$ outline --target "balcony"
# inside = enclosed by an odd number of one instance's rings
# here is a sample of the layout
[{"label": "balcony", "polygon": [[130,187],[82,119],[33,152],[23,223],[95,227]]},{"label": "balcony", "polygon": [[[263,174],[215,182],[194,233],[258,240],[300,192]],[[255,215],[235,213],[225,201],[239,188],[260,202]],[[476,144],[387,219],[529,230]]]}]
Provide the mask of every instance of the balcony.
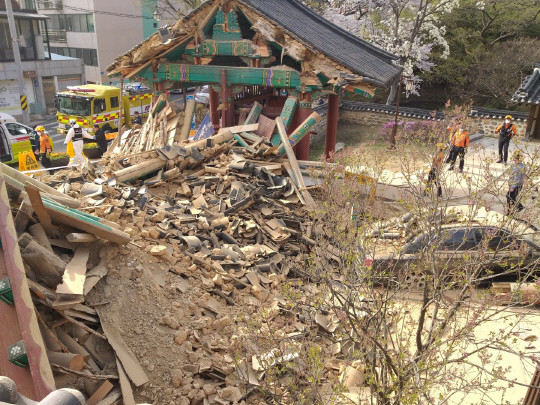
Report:
[{"label": "balcony", "polygon": [[62,10],[63,8],[63,1],[61,0],[36,0],[37,8],[40,10]]},{"label": "balcony", "polygon": [[[15,0],[10,3],[12,3],[12,7],[14,12],[20,12],[24,13],[27,12],[31,12],[35,13],[36,11],[36,7],[35,0]],[[1,0],[3,1],[0,1],[0,10],[5,11],[6,9],[5,0]]]},{"label": "balcony", "polygon": [[57,30],[49,29],[48,32],[48,37],[50,42],[63,42],[63,43],[67,42],[67,38],[66,31],[64,30]]}]

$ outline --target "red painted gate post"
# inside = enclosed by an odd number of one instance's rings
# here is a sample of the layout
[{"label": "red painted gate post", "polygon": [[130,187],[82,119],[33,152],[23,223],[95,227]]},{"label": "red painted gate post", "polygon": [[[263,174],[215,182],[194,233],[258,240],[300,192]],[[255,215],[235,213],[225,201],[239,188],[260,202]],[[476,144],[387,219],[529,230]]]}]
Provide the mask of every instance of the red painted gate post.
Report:
[{"label": "red painted gate post", "polygon": [[[303,93],[300,97],[298,112],[298,124],[302,123],[310,116],[312,112],[311,97],[311,93]],[[307,134],[298,144],[296,150],[296,156],[298,160],[309,160],[310,134]]]},{"label": "red painted gate post", "polygon": [[216,132],[220,127],[219,115],[217,110],[219,103],[219,98],[217,92],[213,89],[211,85],[209,85],[209,102],[210,118],[213,126]]},{"label": "red painted gate post", "polygon": [[338,94],[333,94],[328,97],[327,116],[327,124],[325,142],[325,159],[328,160],[335,152],[337,132],[339,109],[339,100],[340,98]]}]

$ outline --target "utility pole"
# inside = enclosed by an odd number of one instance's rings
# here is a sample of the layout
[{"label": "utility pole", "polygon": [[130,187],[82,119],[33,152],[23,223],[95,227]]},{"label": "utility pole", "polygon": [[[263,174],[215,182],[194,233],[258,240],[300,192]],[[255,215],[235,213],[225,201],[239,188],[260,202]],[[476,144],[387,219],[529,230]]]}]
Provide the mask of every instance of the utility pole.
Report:
[{"label": "utility pole", "polygon": [[[23,124],[30,125],[28,106],[28,102],[25,94],[23,72],[22,66],[18,39],[17,35],[15,22],[11,0],[6,0],[5,2],[10,33],[15,62],[17,66],[18,80],[18,84],[21,104],[23,120]],[[26,108],[22,108],[24,104]]]}]

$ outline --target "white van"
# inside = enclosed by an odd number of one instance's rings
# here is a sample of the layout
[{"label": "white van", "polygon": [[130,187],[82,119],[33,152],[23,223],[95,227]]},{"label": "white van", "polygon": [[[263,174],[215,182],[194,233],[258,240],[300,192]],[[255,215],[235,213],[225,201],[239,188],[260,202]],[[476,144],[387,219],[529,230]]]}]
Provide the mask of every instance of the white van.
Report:
[{"label": "white van", "polygon": [[9,152],[12,157],[8,161],[4,161],[7,151],[2,150],[2,162],[10,164],[18,162],[18,157],[21,152],[31,151],[30,135],[32,131],[32,128],[23,124],[17,122],[14,117],[6,113],[0,112],[0,135],[2,138],[2,143],[5,137],[9,143]]}]

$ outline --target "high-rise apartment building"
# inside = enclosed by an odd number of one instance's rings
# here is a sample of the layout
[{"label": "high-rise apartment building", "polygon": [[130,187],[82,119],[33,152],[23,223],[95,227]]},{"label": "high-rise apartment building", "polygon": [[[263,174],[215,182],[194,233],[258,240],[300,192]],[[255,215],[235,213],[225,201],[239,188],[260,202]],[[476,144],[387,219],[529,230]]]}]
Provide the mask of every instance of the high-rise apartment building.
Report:
[{"label": "high-rise apartment building", "polygon": [[[22,114],[17,72],[22,71],[23,75],[24,92],[31,112],[38,113],[54,109],[54,96],[57,90],[71,84],[77,85],[86,82],[82,60],[52,54],[47,45],[45,28],[48,17],[39,13],[33,0],[10,0],[12,7],[16,33],[15,42],[11,36],[8,20],[5,0],[0,0],[0,111],[17,116]],[[15,64],[14,47],[18,43],[21,59],[21,64]]]},{"label": "high-rise apartment building", "polygon": [[113,62],[115,58],[144,40],[144,25],[155,23],[151,15],[143,13],[142,0],[35,0],[39,13],[47,16],[46,29],[48,36],[45,40],[49,44],[52,53],[82,59],[84,63],[86,80],[90,83],[108,83],[109,79],[105,73],[105,68]]}]

